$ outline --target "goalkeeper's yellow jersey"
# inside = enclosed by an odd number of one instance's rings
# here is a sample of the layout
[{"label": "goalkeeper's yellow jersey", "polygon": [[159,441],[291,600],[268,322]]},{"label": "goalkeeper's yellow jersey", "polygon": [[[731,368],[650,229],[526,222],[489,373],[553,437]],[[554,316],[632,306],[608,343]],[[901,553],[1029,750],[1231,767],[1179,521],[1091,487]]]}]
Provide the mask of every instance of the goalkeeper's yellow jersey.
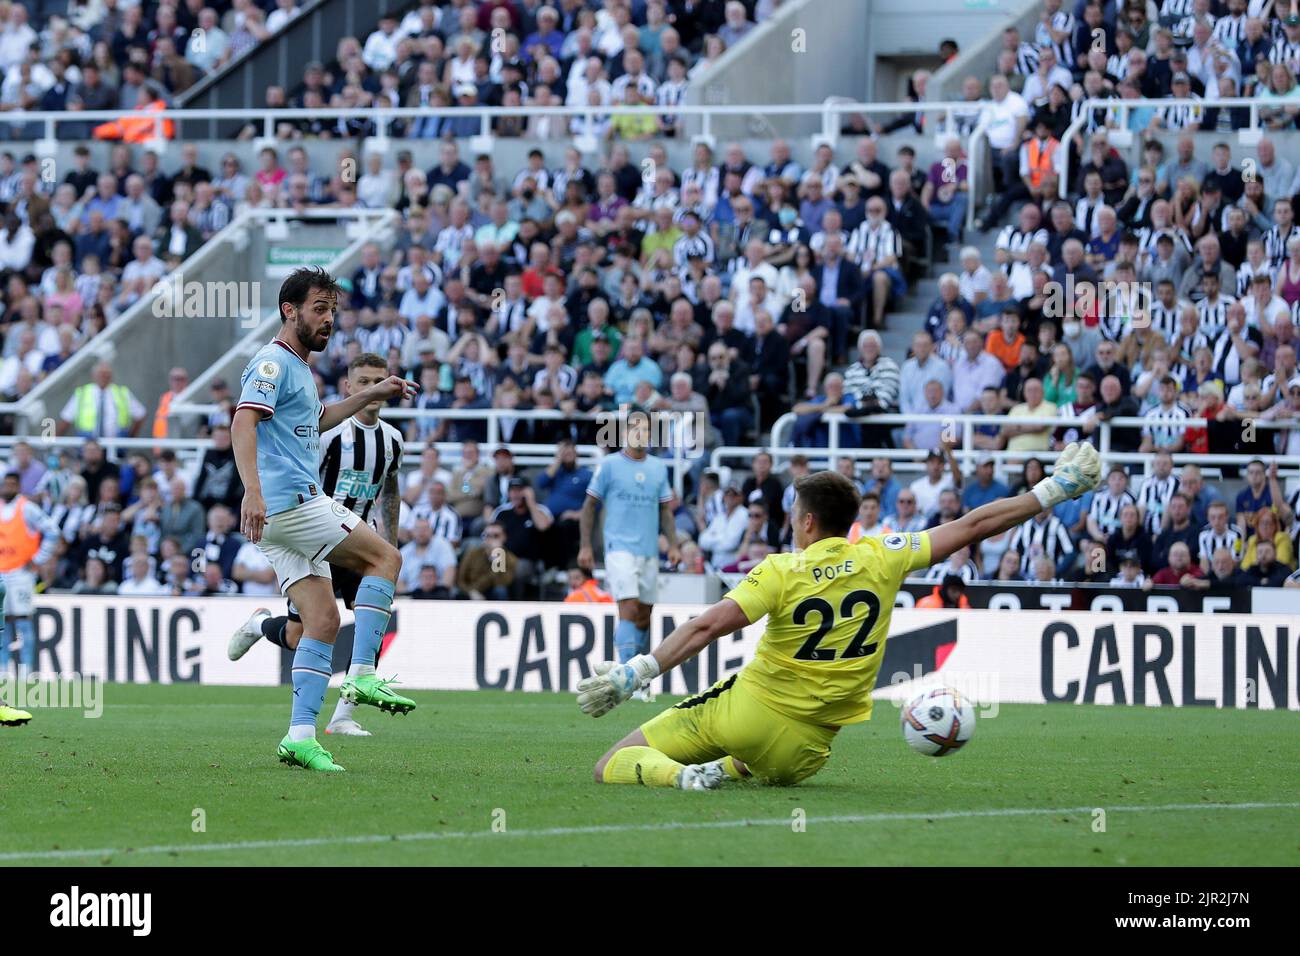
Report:
[{"label": "goalkeeper's yellow jersey", "polygon": [[739,604],[751,622],[766,616],[766,628],[752,660],[737,678],[752,694],[777,711],[799,719],[826,725],[844,725],[869,719],[872,707],[871,695],[883,657],[896,595],[907,573],[932,565],[930,535],[926,532],[866,537],[852,543],[842,536],[819,540],[800,553],[770,554],[725,596]]}]

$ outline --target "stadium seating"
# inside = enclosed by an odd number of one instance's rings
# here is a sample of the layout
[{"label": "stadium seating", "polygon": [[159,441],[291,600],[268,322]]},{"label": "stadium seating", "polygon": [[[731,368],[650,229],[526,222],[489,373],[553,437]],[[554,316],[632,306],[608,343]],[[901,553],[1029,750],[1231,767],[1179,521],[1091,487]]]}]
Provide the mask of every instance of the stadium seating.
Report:
[{"label": "stadium seating", "polygon": [[[519,4],[510,1],[410,6],[265,92],[266,118],[229,120],[231,139],[177,137],[169,105],[292,22],[297,6],[241,2],[228,9],[182,4],[31,16],[16,3],[0,33],[7,109],[27,112],[0,129],[0,288],[0,421],[9,465],[62,526],[65,544],[44,575],[47,587],[104,593],[123,583],[128,555],[145,555],[160,586],[182,594],[256,593],[261,566],[233,529],[241,495],[225,427],[248,348],[272,335],[277,268],[292,260],[328,264],[347,284],[334,337],[314,365],[322,398],[336,398],[348,360],[369,351],[424,386],[421,397],[390,414],[408,441],[401,539],[418,562],[430,533],[446,536],[465,557],[495,521],[511,519],[503,487],[522,474],[562,521],[524,557],[539,571],[511,595],[562,594],[575,506],[554,481],[558,469],[590,470],[608,449],[595,416],[630,407],[666,417],[661,452],[673,462],[678,530],[691,540],[676,571],[738,573],[791,542],[786,518],[794,476],[809,467],[841,467],[867,492],[859,534],[931,526],[1035,479],[1040,457],[1072,440],[1096,441],[1115,472],[1106,489],[931,570],[930,576],[1170,587],[1170,545],[1188,543],[1193,575],[1220,587],[1283,581],[1259,570],[1257,525],[1272,511],[1279,563],[1294,571],[1300,512],[1300,384],[1295,339],[1300,321],[1299,18],[1287,4],[1261,22],[1218,3],[1199,21],[1190,3],[1046,4],[1031,30],[999,32],[968,54],[954,53],[909,76],[907,104],[835,103],[803,110],[816,134],[703,136],[687,94],[731,47],[762,41],[776,2]],[[256,316],[198,314],[158,332],[158,283],[178,270],[200,285],[234,281],[264,288]],[[219,571],[198,579],[186,557],[199,549]],[[567,437],[577,454],[561,463],[554,449]]]}]

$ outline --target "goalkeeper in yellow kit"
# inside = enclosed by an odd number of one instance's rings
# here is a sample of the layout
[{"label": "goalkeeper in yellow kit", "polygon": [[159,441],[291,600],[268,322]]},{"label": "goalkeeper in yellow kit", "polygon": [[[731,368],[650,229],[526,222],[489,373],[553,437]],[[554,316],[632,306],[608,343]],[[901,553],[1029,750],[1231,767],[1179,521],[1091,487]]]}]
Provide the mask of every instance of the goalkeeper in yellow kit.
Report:
[{"label": "goalkeeper in yellow kit", "polygon": [[766,627],[753,659],[740,672],[662,712],[617,743],[594,766],[597,782],[713,790],[725,780],[752,777],[770,784],[793,785],[815,774],[828,759],[832,741],[841,726],[868,720],[897,590],[909,572],[933,565],[963,547],[1009,529],[1066,500],[1080,497],[1100,482],[1100,459],[1091,444],[1070,445],[1061,453],[1050,476],[1020,496],[993,501],[930,531],[865,538],[851,544],[846,537],[858,511],[858,494],[850,480],[835,472],[822,472],[796,479],[792,524],[796,552],[770,555],[716,605],[673,631],[655,651],[619,664],[604,662],[578,685],[578,702],[583,712],[600,717],[659,675],[695,656],[714,640],[766,617]]}]

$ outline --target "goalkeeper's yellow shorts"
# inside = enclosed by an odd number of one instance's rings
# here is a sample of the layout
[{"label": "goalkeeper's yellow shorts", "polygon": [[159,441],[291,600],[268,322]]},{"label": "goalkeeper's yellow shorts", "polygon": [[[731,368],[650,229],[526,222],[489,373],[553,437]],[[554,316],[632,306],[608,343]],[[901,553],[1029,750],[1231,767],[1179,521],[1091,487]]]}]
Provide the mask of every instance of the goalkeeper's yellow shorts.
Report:
[{"label": "goalkeeper's yellow shorts", "polygon": [[741,760],[758,781],[775,785],[794,785],[818,772],[830,756],[830,746],[838,728],[809,723],[781,714],[755,698],[734,674],[702,693],[678,703],[640,726],[648,745],[682,764],[695,764],[731,756]]}]

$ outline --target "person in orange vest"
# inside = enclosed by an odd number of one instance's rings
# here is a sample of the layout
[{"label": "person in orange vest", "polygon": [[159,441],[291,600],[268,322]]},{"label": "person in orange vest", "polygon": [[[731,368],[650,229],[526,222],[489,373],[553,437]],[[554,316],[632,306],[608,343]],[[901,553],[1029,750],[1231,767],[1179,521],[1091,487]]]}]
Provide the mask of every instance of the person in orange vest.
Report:
[{"label": "person in orange vest", "polygon": [[[100,140],[120,140],[127,143],[145,143],[153,139],[160,131],[162,138],[169,140],[174,139],[174,122],[167,118],[158,123],[155,118],[145,115],[125,117],[95,126],[92,132],[93,138]],[[140,90],[137,105],[133,108],[136,113],[144,114],[166,110],[168,104],[162,99],[153,99],[150,88],[146,83]]]},{"label": "person in orange vest", "polygon": [[615,603],[612,595],[600,589],[595,580],[587,575],[588,574],[575,563],[568,569],[568,582],[570,591],[564,599],[564,603]]},{"label": "person in orange vest", "polygon": [[986,217],[982,217],[976,226],[983,232],[987,231],[999,222],[1012,204],[1018,201],[1028,201],[1039,203],[1054,198],[1046,195],[1047,189],[1058,181],[1055,165],[1057,153],[1062,144],[1054,137],[1047,117],[1041,112],[1035,116],[1033,124],[1033,135],[1024,139],[1019,152],[1019,180],[1009,184],[997,198]]},{"label": "person in orange vest", "polygon": [[[152,437],[159,439],[164,439],[168,437],[168,423],[170,404],[189,384],[190,379],[185,368],[177,366],[168,373],[169,389],[160,396],[152,427]],[[160,449],[155,448],[155,454],[159,453]]]},{"label": "person in orange vest", "polygon": [[914,606],[918,609],[924,608],[931,609],[970,609],[970,603],[965,594],[966,586],[962,578],[955,574],[946,574],[939,585],[935,586],[932,593],[918,600]]},{"label": "person in orange vest", "polygon": [[[36,669],[36,641],[31,615],[38,570],[53,557],[60,534],[58,526],[37,504],[20,493],[21,474],[10,471],[0,481],[0,620],[1,648],[11,647],[16,637],[20,645],[19,670],[20,678]],[[6,671],[8,662],[7,651],[0,656],[0,673]]]}]

